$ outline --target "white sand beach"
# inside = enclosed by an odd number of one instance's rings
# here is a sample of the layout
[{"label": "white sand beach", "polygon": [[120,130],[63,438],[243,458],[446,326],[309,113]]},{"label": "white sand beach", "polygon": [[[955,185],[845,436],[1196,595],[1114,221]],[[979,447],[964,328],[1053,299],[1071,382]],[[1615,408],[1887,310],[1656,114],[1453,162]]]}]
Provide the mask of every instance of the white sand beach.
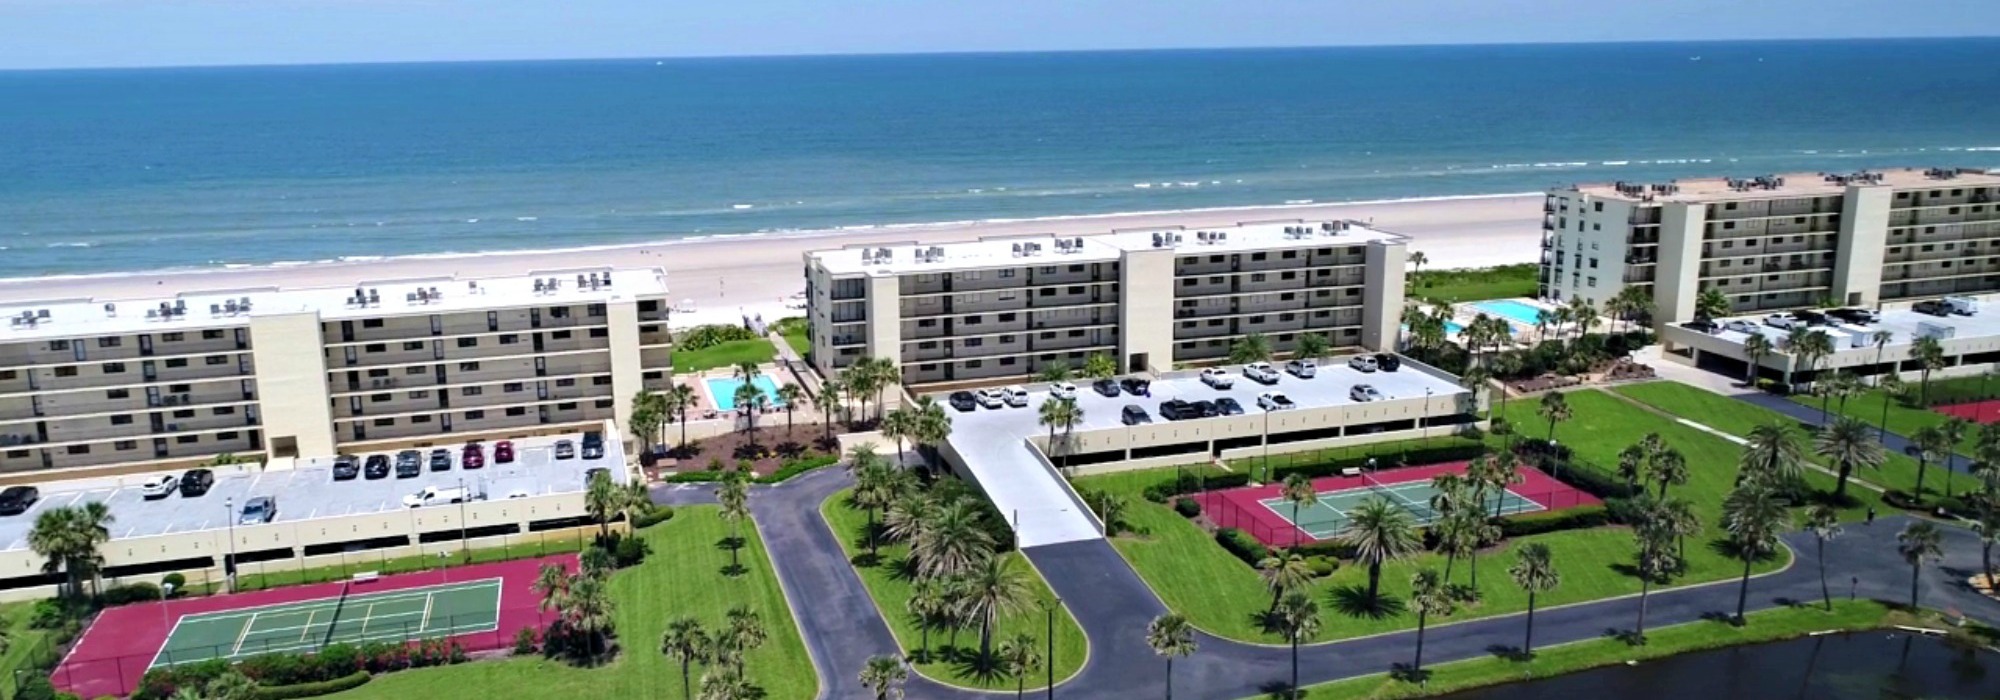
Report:
[{"label": "white sand beach", "polygon": [[499,252],[475,255],[393,258],[376,261],[225,270],[140,273],[61,278],[0,280],[0,302],[90,298],[112,300],[166,296],[191,291],[270,287],[343,286],[369,281],[460,275],[483,276],[526,274],[536,271],[598,266],[665,268],[674,299],[692,299],[698,312],[678,316],[675,325],[735,321],[739,315],[761,314],[768,320],[800,313],[786,310],[787,297],[803,290],[801,252],[864,243],[910,242],[941,243],[990,236],[1046,233],[1084,235],[1118,229],[1182,226],[1220,226],[1244,221],[1356,219],[1411,238],[1411,250],[1425,252],[1431,269],[1475,267],[1534,262],[1538,256],[1541,195],[1491,197],[1250,208],[905,227],[886,230],[809,232],[649,243],[578,250]]}]

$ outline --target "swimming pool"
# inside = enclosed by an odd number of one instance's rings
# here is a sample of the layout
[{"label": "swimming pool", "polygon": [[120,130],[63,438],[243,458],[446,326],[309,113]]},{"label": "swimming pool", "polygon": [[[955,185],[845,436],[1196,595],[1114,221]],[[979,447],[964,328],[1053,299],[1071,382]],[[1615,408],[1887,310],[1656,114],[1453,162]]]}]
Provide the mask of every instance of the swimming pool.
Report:
[{"label": "swimming pool", "polygon": [[[735,395],[744,382],[739,378],[730,377],[728,378],[708,378],[705,382],[717,408],[723,411],[736,410]],[[777,396],[777,384],[771,377],[759,375],[751,383],[763,392],[768,406],[775,407],[782,407],[783,403]]]},{"label": "swimming pool", "polygon": [[1471,305],[1474,309],[1498,316],[1523,325],[1531,327],[1537,325],[1537,317],[1542,310],[1538,307],[1515,300],[1495,300],[1475,303]]},{"label": "swimming pool", "polygon": [[1447,334],[1454,335],[1461,333],[1464,329],[1464,326],[1453,321],[1446,321],[1444,325]]}]

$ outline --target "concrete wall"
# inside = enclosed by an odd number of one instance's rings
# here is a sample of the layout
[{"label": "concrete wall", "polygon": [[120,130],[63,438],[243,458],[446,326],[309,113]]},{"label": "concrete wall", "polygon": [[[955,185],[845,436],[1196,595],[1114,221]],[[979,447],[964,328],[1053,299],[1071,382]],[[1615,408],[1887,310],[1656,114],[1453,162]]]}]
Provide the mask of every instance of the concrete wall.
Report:
[{"label": "concrete wall", "polygon": [[1691,321],[1695,315],[1695,305],[1699,292],[1700,256],[1705,228],[1706,209],[1704,205],[1678,202],[1663,205],[1659,259],[1655,282],[1654,319],[1657,325]]},{"label": "concrete wall", "polygon": [[636,437],[624,433],[630,429],[632,399],[645,391],[643,382],[637,305],[636,301],[624,300],[607,304],[606,311],[610,334],[608,340],[610,348],[611,382],[610,396],[614,399],[614,420],[623,438],[626,454],[638,454]]},{"label": "concrete wall", "polygon": [[1874,307],[1879,302],[1886,242],[1888,234],[1888,216],[1893,193],[1887,186],[1848,186],[1844,200],[1831,296],[1840,304]]},{"label": "concrete wall", "polygon": [[1361,342],[1363,347],[1382,352],[1393,351],[1398,337],[1404,301],[1405,275],[1408,254],[1406,245],[1402,243],[1373,242],[1368,246],[1366,255],[1367,285],[1364,294]]},{"label": "concrete wall", "polygon": [[321,456],[335,454],[335,448],[326,364],[319,345],[320,320],[315,312],[258,315],[252,318],[251,333],[256,362],[263,369],[258,378],[258,393],[262,400],[266,443],[276,456]]},{"label": "concrete wall", "polygon": [[890,360],[898,365],[902,364],[901,351],[901,319],[899,281],[897,277],[890,275],[868,277],[867,307],[868,333],[867,352],[870,357]]},{"label": "concrete wall", "polygon": [[[1174,250],[1164,249],[1131,251],[1125,254],[1120,268],[1119,305],[1120,344],[1118,360],[1121,370],[1171,368],[1174,358]],[[1134,368],[1132,363],[1144,354],[1145,368]]]}]

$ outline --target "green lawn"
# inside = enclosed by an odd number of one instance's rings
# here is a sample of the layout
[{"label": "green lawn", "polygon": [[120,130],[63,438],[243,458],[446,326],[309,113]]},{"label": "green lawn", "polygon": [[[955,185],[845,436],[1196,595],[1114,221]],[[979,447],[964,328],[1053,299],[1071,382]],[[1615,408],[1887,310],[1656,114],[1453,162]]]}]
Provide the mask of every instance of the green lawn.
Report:
[{"label": "green lawn", "polygon": [[1537,266],[1533,264],[1522,264],[1479,269],[1425,270],[1410,275],[1408,295],[1438,303],[1534,296],[1537,289]]},{"label": "green lawn", "polygon": [[[922,647],[925,637],[905,608],[911,595],[912,583],[900,570],[908,548],[902,544],[879,547],[879,565],[854,566],[902,647],[909,653]],[[924,676],[953,685],[998,690],[1015,690],[1017,680],[1010,676],[985,676],[971,669],[967,663],[947,659],[959,657],[952,646],[951,633],[933,630],[928,638],[932,654],[929,661],[914,665]],[[1034,597],[1021,611],[999,618],[993,636],[995,642],[1023,632],[1046,642],[1047,618],[1042,605],[1056,600],[1054,594],[1021,554],[1012,552],[1003,555],[1030,576]],[[849,490],[841,490],[823,504],[820,511],[851,560],[866,553],[867,514],[852,507],[848,501]],[[1066,609],[1057,616],[1055,628],[1055,674],[1059,683],[1080,670],[1088,654],[1087,639]],[[978,653],[978,627],[973,627],[957,634],[957,648],[967,660]],[[1026,679],[1026,688],[1046,687],[1047,667]]]},{"label": "green lawn", "polygon": [[699,372],[711,369],[731,367],[746,360],[760,364],[769,362],[775,357],[776,351],[770,340],[760,338],[727,342],[699,350],[684,351],[677,349],[672,352],[673,372],[680,374]]},{"label": "green lawn", "polygon": [[[713,506],[678,508],[675,518],[640,531],[653,550],[643,564],[614,574],[611,584],[620,650],[618,658],[603,668],[583,669],[538,657],[479,662],[386,674],[357,689],[334,696],[348,699],[434,697],[567,699],[580,697],[683,698],[679,667],[659,652],[660,637],[670,619],[689,614],[713,629],[732,605],[747,605],[760,614],[769,637],[767,643],[746,657],[747,675],[774,700],[809,700],[817,695],[819,683],[756,528],[744,527],[746,546],[738,553],[747,573],[735,578],[722,574],[731,556],[720,544],[731,532]],[[697,692],[701,669],[692,670]]]},{"label": "green lawn", "polygon": [[[1926,427],[1941,425],[1948,421],[1950,417],[1935,411],[1906,405],[1886,392],[1878,390],[1869,390],[1848,399],[1844,408],[1837,399],[1829,405],[1833,412],[1854,417],[1874,426],[1883,426],[1885,411],[1888,431],[1907,437]],[[1957,444],[1957,453],[1964,455],[1971,455],[1977,447],[1976,426]],[[1820,398],[1806,395],[1791,396],[1793,401],[1817,410],[1821,407]],[[1933,381],[1934,390],[1939,382]]]},{"label": "green lawn", "polygon": [[[59,663],[61,649],[50,637],[53,631],[32,628],[30,624],[34,604],[30,602],[0,604],[0,630],[4,630],[6,649],[0,652],[0,678],[14,678],[17,672],[28,670],[45,673]],[[17,684],[13,682],[0,683],[0,698],[13,698]]]},{"label": "green lawn", "polygon": [[[1739,437],[1747,437],[1754,427],[1775,422],[1796,426],[1797,421],[1771,410],[1678,383],[1661,381],[1619,387],[1615,392],[1677,416],[1691,420]],[[1887,451],[1888,459],[1880,470],[1856,469],[1855,479],[1909,492],[1914,490],[1919,465],[1915,459],[1893,451]],[[1946,471],[1933,463],[1927,475],[1927,490],[1942,489]],[[1823,460],[1815,460],[1830,469],[1835,467]],[[1805,435],[1806,445],[1810,451],[1811,435]]]},{"label": "green lawn", "polygon": [[1550,677],[1615,664],[1651,660],[1694,651],[1795,638],[1823,630],[1868,630],[1909,622],[1909,617],[1876,601],[1836,601],[1831,612],[1812,605],[1751,612],[1747,625],[1738,627],[1719,621],[1701,621],[1649,630],[1647,645],[1634,647],[1620,640],[1601,638],[1538,649],[1533,659],[1525,662],[1497,657],[1485,657],[1427,666],[1430,675],[1426,687],[1380,674],[1358,677],[1305,687],[1312,700],[1384,700],[1435,696],[1475,688]]},{"label": "green lawn", "polygon": [[802,330],[795,332],[787,332],[782,335],[786,342],[798,356],[805,357],[810,353],[811,347],[810,341],[805,332]]}]

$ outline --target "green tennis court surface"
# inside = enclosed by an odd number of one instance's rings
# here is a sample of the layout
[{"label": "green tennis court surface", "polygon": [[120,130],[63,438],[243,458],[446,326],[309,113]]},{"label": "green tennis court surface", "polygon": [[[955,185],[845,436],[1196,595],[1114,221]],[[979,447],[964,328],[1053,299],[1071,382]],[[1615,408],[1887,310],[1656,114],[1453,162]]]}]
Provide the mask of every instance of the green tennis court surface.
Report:
[{"label": "green tennis court surface", "polygon": [[[1356,509],[1364,501],[1374,497],[1381,497],[1410,511],[1420,525],[1428,525],[1439,517],[1428,504],[1437,491],[1426,480],[1373,487],[1362,487],[1317,493],[1318,503],[1299,507],[1294,520],[1292,502],[1281,497],[1263,499],[1259,502],[1283,520],[1297,526],[1308,536],[1321,540],[1328,539],[1346,527],[1346,512]],[[1486,500],[1485,510],[1492,513],[1497,506],[1501,514],[1505,515],[1544,510],[1545,506],[1510,490]]]},{"label": "green tennis court surface", "polygon": [[233,659],[275,652],[308,652],[331,644],[424,639],[495,630],[498,623],[502,579],[487,580],[371,593],[356,592],[368,583],[351,584],[345,596],[183,616],[178,620],[151,666],[158,667],[222,658]]}]

